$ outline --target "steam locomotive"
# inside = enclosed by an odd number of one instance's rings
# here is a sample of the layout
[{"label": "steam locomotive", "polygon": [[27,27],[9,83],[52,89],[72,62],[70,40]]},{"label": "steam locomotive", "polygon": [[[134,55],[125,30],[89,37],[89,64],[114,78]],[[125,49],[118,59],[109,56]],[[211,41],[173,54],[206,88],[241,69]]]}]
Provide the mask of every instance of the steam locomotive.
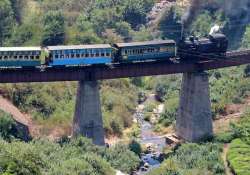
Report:
[{"label": "steam locomotive", "polygon": [[[102,64],[117,64],[137,62],[154,61],[169,61],[173,58],[179,57],[180,61],[192,61],[207,60],[217,58],[223,58],[224,60],[228,45],[228,41],[225,35],[217,33],[218,34],[211,34],[205,38],[199,39],[195,37],[191,37],[188,39],[183,39],[177,43],[172,40],[159,40],[142,42],[122,43],[117,43],[113,45],[108,44],[86,45],[58,46],[49,46],[44,48],[38,47],[0,47],[0,68],[21,67],[60,66],[80,66]],[[42,61],[44,56],[41,55],[45,55],[45,61]]]},{"label": "steam locomotive", "polygon": [[206,38],[199,39],[196,37],[192,36],[188,39],[183,39],[178,43],[178,47],[177,51],[178,55],[181,59],[181,60],[188,61],[192,60],[191,61],[215,59],[224,59],[227,51],[228,45],[228,41],[225,35],[217,33],[218,34],[214,34],[210,35]]}]

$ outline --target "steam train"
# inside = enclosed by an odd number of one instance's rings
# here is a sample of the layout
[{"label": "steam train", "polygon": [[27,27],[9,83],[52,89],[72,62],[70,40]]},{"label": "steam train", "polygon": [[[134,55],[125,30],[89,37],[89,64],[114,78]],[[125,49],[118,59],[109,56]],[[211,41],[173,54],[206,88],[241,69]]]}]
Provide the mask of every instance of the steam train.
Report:
[{"label": "steam train", "polygon": [[[178,56],[181,61],[189,61],[206,60],[216,58],[224,58],[228,45],[228,41],[225,35],[216,33],[218,34],[213,34],[206,38],[199,39],[195,37],[191,37],[188,39],[183,39],[177,43],[172,40],[159,40],[142,42],[122,43],[117,43],[113,45],[108,44],[86,45],[58,46],[49,46],[44,48],[38,47],[0,47],[0,68],[5,67],[5,68],[16,67],[25,67],[54,66],[78,66],[102,64],[110,64],[152,61],[168,61]],[[42,61],[44,56],[41,55],[45,55],[45,61]]]}]

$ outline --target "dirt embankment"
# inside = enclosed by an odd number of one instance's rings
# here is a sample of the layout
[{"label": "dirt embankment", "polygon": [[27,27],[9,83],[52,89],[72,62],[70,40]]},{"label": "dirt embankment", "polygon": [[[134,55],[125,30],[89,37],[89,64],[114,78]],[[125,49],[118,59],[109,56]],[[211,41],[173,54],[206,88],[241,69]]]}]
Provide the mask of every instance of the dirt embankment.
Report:
[{"label": "dirt embankment", "polygon": [[53,141],[58,139],[62,137],[62,136],[69,135],[71,131],[69,130],[72,130],[68,128],[66,129],[64,128],[59,126],[55,126],[52,128],[48,129],[45,124],[40,124],[33,120],[31,115],[22,112],[13,104],[8,100],[1,96],[0,97],[0,110],[4,111],[6,113],[11,114],[11,115],[16,122],[18,127],[17,129],[23,132],[25,136],[24,140],[28,140],[31,138],[46,138]]},{"label": "dirt embankment", "polygon": [[25,131],[28,138],[28,135],[32,137],[34,136],[38,136],[39,134],[39,128],[32,120],[31,116],[27,114],[22,113],[20,110],[9,101],[1,96],[0,97],[0,109],[5,112],[12,115],[10,116],[14,117],[13,118],[21,128],[19,128],[27,131]]},{"label": "dirt embankment", "polygon": [[233,123],[238,121],[242,116],[246,110],[246,109],[250,107],[250,96],[244,100],[242,104],[230,104],[226,105],[225,112],[226,110],[225,114],[218,116],[216,120],[215,120],[213,125],[214,129],[214,133],[219,133],[227,131],[229,129],[230,123]]}]

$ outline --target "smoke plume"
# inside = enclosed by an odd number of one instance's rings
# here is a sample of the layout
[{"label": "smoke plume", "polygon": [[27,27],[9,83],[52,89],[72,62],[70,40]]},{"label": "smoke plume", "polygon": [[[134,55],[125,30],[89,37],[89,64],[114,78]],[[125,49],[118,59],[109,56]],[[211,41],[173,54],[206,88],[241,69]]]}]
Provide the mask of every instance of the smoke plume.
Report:
[{"label": "smoke plume", "polygon": [[224,4],[224,10],[227,17],[228,15],[228,17],[236,22],[241,23],[249,23],[250,21],[250,1],[248,0],[227,0]]},{"label": "smoke plume", "polygon": [[195,18],[197,15],[200,9],[202,4],[202,0],[191,0],[191,4],[189,8],[182,18],[182,24],[184,28],[188,28],[189,26]]}]

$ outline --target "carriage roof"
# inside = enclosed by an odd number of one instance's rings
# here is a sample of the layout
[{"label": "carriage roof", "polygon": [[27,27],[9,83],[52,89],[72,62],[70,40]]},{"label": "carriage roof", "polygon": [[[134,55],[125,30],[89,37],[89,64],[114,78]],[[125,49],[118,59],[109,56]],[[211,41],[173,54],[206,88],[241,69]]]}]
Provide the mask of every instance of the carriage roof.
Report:
[{"label": "carriage roof", "polygon": [[138,42],[126,43],[116,43],[115,45],[118,47],[128,47],[143,46],[156,45],[171,44],[175,44],[175,41],[173,40],[155,40],[153,41]]},{"label": "carriage roof", "polygon": [[112,48],[111,45],[107,44],[97,44],[95,45],[77,45],[61,46],[48,46],[47,49],[52,51],[55,50],[72,50],[77,49],[75,50],[82,49],[107,49]]},{"label": "carriage roof", "polygon": [[41,47],[0,47],[0,52],[5,52],[6,51],[10,52],[21,51],[41,51]]}]

